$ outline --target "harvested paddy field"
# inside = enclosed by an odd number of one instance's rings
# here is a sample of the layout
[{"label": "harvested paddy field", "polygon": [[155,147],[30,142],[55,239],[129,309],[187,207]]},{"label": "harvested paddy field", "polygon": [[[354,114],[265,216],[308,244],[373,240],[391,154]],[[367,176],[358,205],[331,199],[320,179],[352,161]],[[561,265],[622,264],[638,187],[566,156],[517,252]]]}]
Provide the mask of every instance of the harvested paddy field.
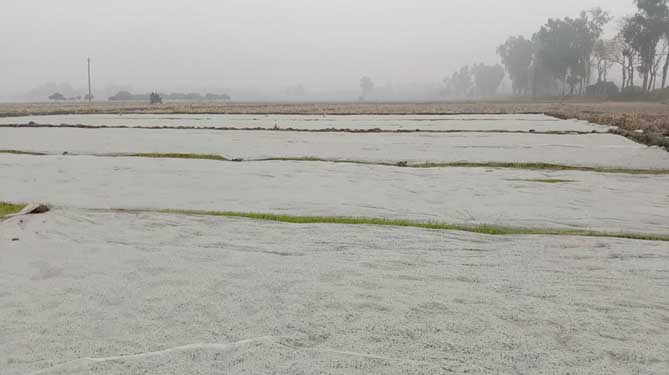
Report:
[{"label": "harvested paddy field", "polygon": [[[394,116],[370,114],[370,106],[309,106],[265,107],[282,115],[259,115],[257,106],[229,105],[235,115],[186,114],[71,115],[71,107],[60,116],[3,118],[0,125],[0,213],[16,213],[27,202],[51,204],[48,214],[0,218],[0,373],[45,375],[154,373],[351,374],[501,374],[570,373],[667,374],[669,364],[669,153],[607,132],[609,127],[533,114],[446,115],[425,105],[408,114],[398,113],[400,106],[380,105]],[[91,111],[147,112],[121,104]],[[36,106],[5,114],[48,114],[44,108]],[[331,111],[343,114],[347,108],[356,116],[321,116]],[[296,108],[313,110],[307,116],[297,114]]]}]

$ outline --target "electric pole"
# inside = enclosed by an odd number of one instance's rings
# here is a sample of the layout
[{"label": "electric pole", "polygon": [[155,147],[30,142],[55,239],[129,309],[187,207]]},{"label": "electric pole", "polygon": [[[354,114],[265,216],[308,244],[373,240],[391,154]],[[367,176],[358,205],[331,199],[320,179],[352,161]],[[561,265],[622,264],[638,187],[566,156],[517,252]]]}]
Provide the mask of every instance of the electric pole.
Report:
[{"label": "electric pole", "polygon": [[88,65],[88,97],[89,105],[92,101],[91,84],[91,78],[90,67],[91,59],[89,58],[87,59]]}]

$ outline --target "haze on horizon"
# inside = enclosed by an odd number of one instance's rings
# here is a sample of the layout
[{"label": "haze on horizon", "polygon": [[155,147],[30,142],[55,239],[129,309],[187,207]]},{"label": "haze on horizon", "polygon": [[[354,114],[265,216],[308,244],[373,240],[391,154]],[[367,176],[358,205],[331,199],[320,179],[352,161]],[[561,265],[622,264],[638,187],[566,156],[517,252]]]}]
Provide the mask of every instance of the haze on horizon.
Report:
[{"label": "haze on horizon", "polygon": [[[448,0],[418,0],[413,2],[396,0],[196,0],[178,3],[153,0],[120,0],[103,2],[78,0],[11,0],[0,7],[1,56],[0,101],[17,100],[34,88],[48,82],[67,83],[79,90],[86,88],[86,57],[93,59],[93,92],[100,100],[117,88],[131,88],[134,92],[163,91],[230,93],[235,100],[277,100],[287,88],[302,84],[311,98],[354,99],[358,92],[360,76],[369,75],[378,86],[406,87],[438,84],[461,65],[477,63],[497,63],[496,47],[512,35],[530,36],[549,18],[576,17],[581,10],[597,7],[607,10],[616,20],[635,11],[633,0]],[[611,35],[616,24],[615,20],[609,26]]]}]

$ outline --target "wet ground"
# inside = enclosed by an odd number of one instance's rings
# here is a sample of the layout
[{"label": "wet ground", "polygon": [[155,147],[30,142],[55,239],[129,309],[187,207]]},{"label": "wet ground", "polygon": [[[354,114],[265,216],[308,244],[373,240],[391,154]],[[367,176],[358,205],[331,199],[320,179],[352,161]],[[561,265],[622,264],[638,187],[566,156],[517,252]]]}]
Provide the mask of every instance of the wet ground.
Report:
[{"label": "wet ground", "polygon": [[[561,236],[493,236],[441,230],[329,224],[288,224],[253,220],[152,213],[119,213],[109,208],[136,208],[249,211],[294,215],[359,216],[499,225],[669,234],[669,175],[483,168],[404,168],[387,166],[284,161],[235,163],[219,161],[61,155],[40,156],[0,154],[0,201],[50,203],[53,210],[47,214],[9,218],[0,222],[0,374],[182,374],[186,373],[321,374],[666,374],[669,369],[669,250],[668,242]],[[520,130],[528,133],[376,134],[185,130],[0,128],[0,149],[73,153],[170,152],[217,153],[230,157],[312,156],[370,161],[545,161],[587,166],[668,168],[667,153],[609,134],[554,135],[529,133],[529,126],[571,131],[588,124],[557,120],[537,115],[491,116],[446,118],[428,126],[481,126]],[[327,127],[317,116],[263,117],[263,125]],[[355,127],[415,127],[414,117],[363,117]],[[153,115],[141,118],[142,126],[181,123]],[[125,116],[113,117],[114,124],[140,125]],[[340,125],[351,128],[355,118],[346,117]],[[239,117],[239,123],[258,121]]]}]

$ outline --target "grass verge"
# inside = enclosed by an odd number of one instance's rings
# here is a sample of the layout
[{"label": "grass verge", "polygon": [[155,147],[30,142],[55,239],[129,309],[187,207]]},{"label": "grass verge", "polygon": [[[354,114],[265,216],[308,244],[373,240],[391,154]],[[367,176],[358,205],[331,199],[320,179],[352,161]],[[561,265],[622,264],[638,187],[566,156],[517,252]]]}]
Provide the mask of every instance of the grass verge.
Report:
[{"label": "grass verge", "polygon": [[[669,151],[669,115],[664,108],[661,112],[657,110],[651,111],[647,111],[638,108],[634,109],[630,108],[621,112],[617,111],[614,106],[608,110],[601,108],[597,110],[592,110],[578,109],[573,108],[569,109],[564,108],[560,111],[554,111],[546,112],[546,115],[560,119],[569,119],[574,118],[597,124],[617,127],[617,129],[610,129],[609,133],[623,136],[635,142],[649,146],[657,146]],[[630,103],[631,106],[636,103]]]},{"label": "grass verge", "polygon": [[0,202],[0,219],[12,214],[14,214],[20,212],[27,205],[23,204],[16,204],[4,202]]},{"label": "grass verge", "polygon": [[639,132],[622,129],[614,129],[610,130],[611,133],[623,136],[636,142],[650,146],[656,146],[661,147],[668,151],[669,151],[669,136],[665,134],[657,132],[649,131],[643,131]]},{"label": "grass verge", "polygon": [[391,219],[367,217],[314,216],[304,216],[284,215],[265,213],[251,213],[224,211],[209,211],[162,209],[114,209],[115,212],[136,213],[158,213],[200,216],[207,216],[240,218],[297,224],[332,224],[389,226],[419,228],[425,229],[458,231],[500,236],[517,235],[554,235],[571,236],[616,238],[653,241],[669,241],[669,236],[651,234],[616,232],[609,232],[573,229],[547,228],[529,228],[505,226],[486,224],[475,225],[459,224],[453,224],[442,222],[426,222],[398,219]]}]

